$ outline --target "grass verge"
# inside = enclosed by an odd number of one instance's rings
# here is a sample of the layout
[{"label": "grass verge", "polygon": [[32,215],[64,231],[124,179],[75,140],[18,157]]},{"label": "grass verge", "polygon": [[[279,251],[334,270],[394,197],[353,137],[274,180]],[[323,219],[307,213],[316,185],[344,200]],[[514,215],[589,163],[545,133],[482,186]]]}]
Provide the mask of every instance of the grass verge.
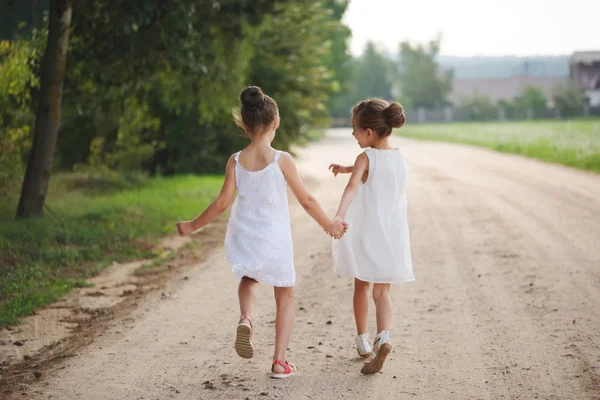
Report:
[{"label": "grass verge", "polygon": [[499,122],[483,123],[459,123],[410,125],[395,132],[400,135],[416,139],[452,142],[474,145],[508,153],[518,154],[545,161],[558,163],[600,173],[600,119],[579,119],[581,120],[555,121]]},{"label": "grass verge", "polygon": [[0,326],[14,325],[20,318],[32,313],[38,308],[54,301],[76,287],[86,286],[85,279],[96,274],[114,261],[121,262],[143,257],[153,257],[153,243],[161,236],[175,232],[174,223],[178,220],[195,216],[218,194],[222,181],[221,176],[207,177],[184,176],[175,178],[148,180],[136,188],[110,192],[104,195],[79,191],[67,191],[56,194],[49,193],[47,202],[53,214],[46,212],[43,217],[15,221],[7,212],[0,213]]},{"label": "grass verge", "polygon": [[175,256],[175,251],[170,251],[166,255],[162,255],[157,257],[151,261],[143,265],[136,270],[134,274],[138,276],[142,276],[151,273],[164,264],[168,262],[173,260]]}]

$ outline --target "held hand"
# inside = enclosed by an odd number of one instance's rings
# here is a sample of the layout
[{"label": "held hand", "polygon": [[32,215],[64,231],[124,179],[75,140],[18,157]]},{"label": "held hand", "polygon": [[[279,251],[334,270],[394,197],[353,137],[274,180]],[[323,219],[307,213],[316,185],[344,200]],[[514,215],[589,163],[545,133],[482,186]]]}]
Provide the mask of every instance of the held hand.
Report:
[{"label": "held hand", "polygon": [[331,170],[335,177],[336,176],[340,173],[344,173],[344,167],[338,164],[331,164],[328,169]]},{"label": "held hand", "polygon": [[337,217],[332,220],[331,228],[330,226],[329,230],[329,234],[336,239],[340,239],[344,235],[348,228],[348,224],[345,222],[340,219],[342,218]]},{"label": "held hand", "polygon": [[194,231],[191,221],[183,221],[176,223],[176,225],[179,235],[182,236],[188,235]]}]

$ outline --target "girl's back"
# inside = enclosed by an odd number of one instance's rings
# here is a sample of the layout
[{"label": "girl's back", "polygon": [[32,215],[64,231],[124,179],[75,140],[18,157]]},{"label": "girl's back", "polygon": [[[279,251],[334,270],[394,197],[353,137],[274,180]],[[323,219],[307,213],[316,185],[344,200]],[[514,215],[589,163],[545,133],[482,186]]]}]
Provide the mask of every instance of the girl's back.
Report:
[{"label": "girl's back", "polygon": [[281,152],[275,151],[270,162],[266,163],[262,156],[252,159],[249,157],[244,161],[252,161],[245,165],[251,165],[244,168],[241,158],[242,152],[235,153],[235,159],[236,165],[235,170],[237,197],[233,205],[239,209],[232,211],[232,218],[238,213],[248,214],[247,217],[251,217],[251,211],[256,211],[255,219],[273,219],[273,215],[287,215],[288,211],[287,194],[287,184],[284,175],[279,167],[278,162]]},{"label": "girl's back", "polygon": [[401,219],[405,218],[406,202],[406,188],[407,172],[405,163],[401,153],[397,150],[379,150],[371,148],[364,150],[369,159],[369,167],[368,178],[363,187],[368,193],[370,203],[377,213],[386,214],[392,212],[385,218],[391,222],[390,218]]},{"label": "girl's back", "polygon": [[[235,155],[235,172],[237,196],[234,202],[228,224],[225,245],[228,259],[234,271],[239,277],[250,276],[262,282],[281,287],[294,286],[295,278],[292,242],[287,195],[287,183],[278,163],[281,152],[277,151],[269,164],[259,170],[246,170],[240,161],[240,152]],[[261,160],[255,160],[254,166],[262,167]]]}]

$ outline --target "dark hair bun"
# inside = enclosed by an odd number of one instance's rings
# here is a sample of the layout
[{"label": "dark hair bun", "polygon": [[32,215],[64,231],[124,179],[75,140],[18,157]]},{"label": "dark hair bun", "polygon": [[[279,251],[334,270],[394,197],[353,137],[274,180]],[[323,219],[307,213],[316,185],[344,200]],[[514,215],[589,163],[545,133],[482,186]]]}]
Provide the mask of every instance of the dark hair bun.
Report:
[{"label": "dark hair bun", "polygon": [[256,86],[248,86],[241,94],[240,99],[243,106],[245,108],[252,110],[260,109],[264,104],[265,96],[261,88]]},{"label": "dark hair bun", "polygon": [[398,103],[391,103],[387,108],[383,110],[383,117],[387,125],[393,128],[398,128],[402,127],[405,123],[406,119],[402,105]]}]

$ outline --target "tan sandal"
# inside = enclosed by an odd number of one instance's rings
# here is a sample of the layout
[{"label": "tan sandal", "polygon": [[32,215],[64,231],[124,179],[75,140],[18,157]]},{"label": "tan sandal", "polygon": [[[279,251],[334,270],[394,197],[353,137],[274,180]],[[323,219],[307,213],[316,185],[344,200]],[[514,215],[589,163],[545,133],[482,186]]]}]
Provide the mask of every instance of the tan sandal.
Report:
[{"label": "tan sandal", "polygon": [[391,341],[389,337],[389,333],[386,331],[381,331],[376,337],[374,341],[374,349],[370,356],[368,361],[366,361],[362,369],[361,368],[361,373],[366,374],[373,374],[379,372],[382,368],[388,355],[392,349]]},{"label": "tan sandal", "polygon": [[[253,326],[252,322],[250,318],[246,316],[242,316],[237,326],[236,333],[235,348],[236,352],[240,357],[248,359],[252,358],[254,354],[254,349],[252,341],[253,331]],[[245,324],[244,320],[249,321]]]}]

